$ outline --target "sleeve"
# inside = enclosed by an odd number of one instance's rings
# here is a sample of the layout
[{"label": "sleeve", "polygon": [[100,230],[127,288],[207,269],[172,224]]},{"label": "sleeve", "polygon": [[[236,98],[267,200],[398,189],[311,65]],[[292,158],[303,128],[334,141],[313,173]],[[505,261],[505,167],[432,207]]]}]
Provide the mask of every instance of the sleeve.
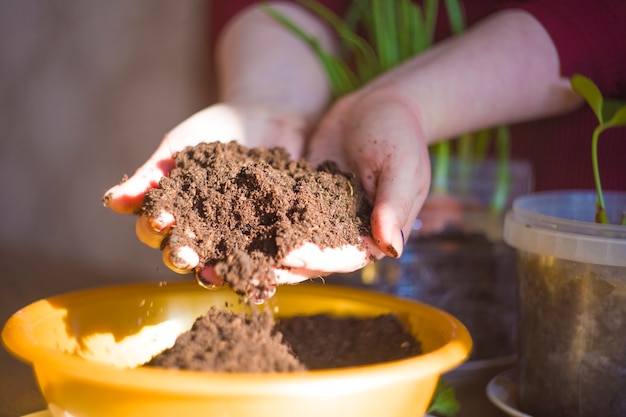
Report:
[{"label": "sleeve", "polygon": [[593,80],[605,96],[626,98],[626,0],[570,0],[566,1],[550,0],[532,0],[506,5],[528,11],[543,25],[551,37],[559,53],[562,75],[568,77],[576,73],[582,74]]}]

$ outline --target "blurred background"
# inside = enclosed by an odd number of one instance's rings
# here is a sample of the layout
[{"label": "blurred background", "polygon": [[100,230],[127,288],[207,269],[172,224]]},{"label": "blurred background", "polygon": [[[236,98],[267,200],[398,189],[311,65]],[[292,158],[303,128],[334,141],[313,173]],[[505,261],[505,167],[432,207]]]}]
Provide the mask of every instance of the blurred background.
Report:
[{"label": "blurred background", "polygon": [[21,1],[0,0],[0,127],[2,131],[0,154],[1,201],[0,244],[3,249],[28,251],[32,260],[49,255],[68,262],[81,261],[97,269],[121,270],[146,276],[155,274],[158,254],[142,246],[135,238],[132,217],[116,215],[103,207],[101,201],[102,194],[126,174],[131,174],[151,153],[167,131],[185,118],[209,103],[209,92],[208,0],[187,0],[183,2],[162,0],[62,1],[31,0]]},{"label": "blurred background", "polygon": [[[20,307],[39,298],[75,289],[131,281],[192,279],[172,273],[163,266],[159,252],[145,247],[135,237],[133,216],[118,215],[103,207],[101,199],[104,192],[143,163],[168,130],[187,117],[210,103],[212,95],[208,24],[210,0],[81,0],[0,0],[0,267],[0,320],[2,324]],[[17,416],[42,409],[29,370],[0,348],[0,416]]]}]

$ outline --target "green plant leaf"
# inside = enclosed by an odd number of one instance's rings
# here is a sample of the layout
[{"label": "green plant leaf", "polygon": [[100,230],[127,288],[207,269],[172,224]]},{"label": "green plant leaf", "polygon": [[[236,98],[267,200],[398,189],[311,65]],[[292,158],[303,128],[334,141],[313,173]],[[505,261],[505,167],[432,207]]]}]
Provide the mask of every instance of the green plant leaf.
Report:
[{"label": "green plant leaf", "polygon": [[344,53],[353,55],[357,63],[356,67],[360,78],[358,84],[362,85],[374,77],[379,71],[380,65],[375,52],[366,40],[354,32],[354,29],[338,16],[319,2],[312,0],[297,0],[303,5],[315,13],[331,25],[341,39],[344,49]]},{"label": "green plant leaf", "polygon": [[580,74],[576,74],[571,77],[570,82],[573,90],[584,98],[595,114],[600,124],[603,124],[604,120],[603,113],[603,97],[598,87],[588,78]]},{"label": "green plant leaf", "polygon": [[400,55],[397,41],[398,37],[395,10],[395,5],[393,1],[385,0],[372,0],[373,8],[373,14],[372,12],[373,22],[374,40],[382,71],[386,71],[392,68],[398,64]]},{"label": "green plant leaf", "polygon": [[489,147],[490,146],[493,129],[482,129],[475,133],[474,146],[474,159],[482,159],[486,158]]},{"label": "green plant leaf", "polygon": [[432,400],[427,413],[431,414],[435,413],[442,416],[448,417],[452,417],[456,416],[460,409],[460,405],[456,397],[454,389],[444,380],[440,379],[438,383]]},{"label": "green plant leaf", "polygon": [[359,23],[363,21],[367,10],[370,5],[371,0],[352,0],[344,18],[344,21],[349,28],[352,32],[356,32]]},{"label": "green plant leaf", "polygon": [[492,196],[490,208],[495,213],[501,213],[506,207],[510,192],[511,176],[509,164],[510,156],[510,145],[511,141],[509,127],[502,125],[497,127],[496,135],[497,151],[497,160],[496,187]]},{"label": "green plant leaf", "polygon": [[272,7],[266,4],[262,4],[261,7],[266,13],[277,21],[312,48],[318,57],[324,68],[330,83],[334,96],[339,97],[355,90],[360,85],[357,77],[347,64],[322,48],[318,40],[305,32],[291,20]]},{"label": "green plant leaf", "polygon": [[614,100],[605,100],[601,92],[594,82],[588,78],[580,74],[576,74],[571,77],[570,82],[574,91],[582,96],[595,114],[598,120],[599,124],[593,131],[591,145],[591,151],[593,174],[597,197],[596,202],[596,209],[595,222],[607,224],[610,222],[607,217],[600,176],[598,158],[598,144],[601,133],[608,128],[622,126],[626,126],[626,105],[622,102]]},{"label": "green plant leaf", "polygon": [[445,0],[446,7],[447,9],[449,22],[451,27],[452,33],[457,34],[461,33],[465,27],[464,14],[460,2],[457,0]]},{"label": "green plant leaf", "polygon": [[608,121],[603,125],[606,127],[613,127],[626,126],[626,106],[622,106],[624,107],[619,108],[610,116]]},{"label": "green plant leaf", "polygon": [[450,167],[451,145],[450,141],[442,141],[430,146],[430,149],[434,156],[432,179],[432,186],[431,186],[433,193],[446,193],[450,190],[448,188]]},{"label": "green plant leaf", "polygon": [[439,6],[439,0],[425,0],[423,8],[424,8],[423,18],[424,24],[424,30],[422,33],[424,40],[424,44],[423,48],[418,51],[420,52],[424,50],[432,45],[434,39],[435,29],[437,18]]},{"label": "green plant leaf", "polygon": [[421,10],[419,7],[415,7],[411,0],[398,0],[396,3],[398,8],[397,11],[399,28],[398,29],[399,61],[402,61],[408,58],[414,54],[415,44],[421,39],[418,35],[423,29]]}]

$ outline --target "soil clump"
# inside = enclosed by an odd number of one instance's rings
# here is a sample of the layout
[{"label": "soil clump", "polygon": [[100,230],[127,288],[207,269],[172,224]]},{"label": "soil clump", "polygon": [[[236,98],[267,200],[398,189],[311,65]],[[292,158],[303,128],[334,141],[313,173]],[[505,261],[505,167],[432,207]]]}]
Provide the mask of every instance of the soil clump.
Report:
[{"label": "soil clump", "polygon": [[199,254],[201,264],[215,267],[217,274],[229,284],[234,291],[262,301],[272,295],[276,286],[273,269],[288,252],[306,242],[311,242],[323,247],[339,247],[345,245],[362,245],[361,236],[370,234],[369,223],[372,207],[353,175],[340,171],[334,163],[329,161],[316,168],[304,160],[294,161],[283,148],[247,148],[235,142],[224,143],[214,142],[188,147],[174,155],[175,167],[167,177],[162,178],[158,186],[147,192],[139,212],[155,218],[162,210],[172,213],[176,223],[162,245],[168,245],[174,254],[179,247],[189,246]]},{"label": "soil clump", "polygon": [[295,316],[275,319],[269,309],[261,311],[253,308],[247,313],[236,313],[230,310],[211,307],[207,314],[197,319],[190,330],[180,335],[173,346],[156,355],[146,366],[202,371],[256,373],[296,372],[300,371],[358,366],[401,359],[421,354],[421,347],[412,334],[406,331],[396,315],[386,314],[375,317],[336,317],[325,314]]}]

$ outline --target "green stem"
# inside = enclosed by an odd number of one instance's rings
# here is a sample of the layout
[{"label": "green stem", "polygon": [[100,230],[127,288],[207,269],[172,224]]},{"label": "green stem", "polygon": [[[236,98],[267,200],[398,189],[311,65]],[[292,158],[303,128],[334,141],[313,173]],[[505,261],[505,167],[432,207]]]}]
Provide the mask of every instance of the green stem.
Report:
[{"label": "green stem", "polygon": [[460,135],[456,142],[458,159],[457,157],[458,175],[457,180],[459,184],[459,192],[463,195],[468,195],[470,192],[470,183],[472,175],[471,168],[475,166],[475,160],[472,152],[472,148],[474,144],[474,135],[470,133]]},{"label": "green stem", "polygon": [[603,130],[603,124],[595,128],[592,137],[592,163],[595,186],[597,194],[596,211],[596,222],[607,224],[609,223],[606,213],[600,177],[597,151],[598,145],[599,137]]},{"label": "green stem", "polygon": [[448,193],[448,179],[450,159],[450,153],[451,146],[449,141],[445,141],[432,146],[434,153],[434,161],[432,185],[432,191],[435,193]]},{"label": "green stem", "polygon": [[496,186],[491,204],[491,211],[498,214],[502,213],[506,206],[510,194],[511,176],[509,163],[510,157],[510,132],[507,126],[502,125],[497,128],[497,133],[496,138],[497,142],[497,161],[496,182]]}]

